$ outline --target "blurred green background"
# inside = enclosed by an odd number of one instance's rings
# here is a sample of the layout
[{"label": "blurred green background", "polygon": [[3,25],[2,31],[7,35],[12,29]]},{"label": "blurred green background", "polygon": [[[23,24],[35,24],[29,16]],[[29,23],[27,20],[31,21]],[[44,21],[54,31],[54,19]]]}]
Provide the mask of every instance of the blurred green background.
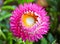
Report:
[{"label": "blurred green background", "polygon": [[[47,12],[48,12],[49,17],[50,15],[50,20],[51,24],[50,25],[50,29],[48,33],[49,34],[44,35],[44,38],[40,40],[37,42],[32,42],[34,43],[27,41],[26,42],[22,41],[21,37],[20,39],[19,39],[13,36],[11,32],[10,31],[9,21],[9,17],[13,14],[10,13],[20,4],[28,3],[32,2],[33,3],[38,3],[36,2],[40,0],[0,0],[0,44],[60,44],[60,0],[46,0],[46,1],[48,5],[48,6],[45,7]],[[41,4],[40,2],[39,4]]]}]

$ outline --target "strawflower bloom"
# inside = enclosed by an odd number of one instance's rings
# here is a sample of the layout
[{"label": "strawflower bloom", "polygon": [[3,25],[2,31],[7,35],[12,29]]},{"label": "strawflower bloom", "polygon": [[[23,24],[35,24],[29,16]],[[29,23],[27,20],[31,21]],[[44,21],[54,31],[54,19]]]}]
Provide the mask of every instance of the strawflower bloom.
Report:
[{"label": "strawflower bloom", "polygon": [[43,38],[43,35],[47,33],[49,29],[49,16],[47,16],[47,13],[43,7],[36,5],[38,4],[33,3],[32,5],[32,3],[26,4],[26,3],[23,5],[19,5],[19,7],[18,7],[12,12],[12,16],[10,18],[10,29],[14,36],[19,37],[17,38],[22,38],[22,40],[27,41],[25,40],[33,41],[37,41],[42,38]]}]

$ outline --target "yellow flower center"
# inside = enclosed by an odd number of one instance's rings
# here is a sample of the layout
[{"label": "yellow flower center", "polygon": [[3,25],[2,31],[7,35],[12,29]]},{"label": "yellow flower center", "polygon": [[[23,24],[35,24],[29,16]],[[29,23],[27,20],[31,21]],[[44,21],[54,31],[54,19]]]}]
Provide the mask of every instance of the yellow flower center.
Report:
[{"label": "yellow flower center", "polygon": [[23,25],[24,25],[28,27],[29,27],[33,26],[36,22],[37,20],[37,16],[34,15],[34,13],[28,12],[29,13],[25,13],[22,15],[22,19]]}]

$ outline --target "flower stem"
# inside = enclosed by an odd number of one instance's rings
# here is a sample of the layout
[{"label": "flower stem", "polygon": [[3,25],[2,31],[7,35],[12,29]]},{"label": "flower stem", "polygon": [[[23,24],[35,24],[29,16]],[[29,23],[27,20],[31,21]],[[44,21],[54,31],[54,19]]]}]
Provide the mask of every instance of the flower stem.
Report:
[{"label": "flower stem", "polygon": [[3,36],[4,39],[6,39],[6,37],[2,31],[0,26],[0,36]]}]

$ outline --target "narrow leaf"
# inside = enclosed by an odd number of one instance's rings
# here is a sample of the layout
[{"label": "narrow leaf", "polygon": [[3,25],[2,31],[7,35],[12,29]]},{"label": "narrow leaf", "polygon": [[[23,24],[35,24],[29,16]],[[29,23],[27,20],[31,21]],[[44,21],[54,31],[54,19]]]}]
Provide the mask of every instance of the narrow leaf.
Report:
[{"label": "narrow leaf", "polygon": [[10,9],[8,10],[13,10],[17,7],[15,6],[3,6],[2,9],[5,10]]},{"label": "narrow leaf", "polygon": [[54,40],[54,38],[52,34],[50,33],[49,32],[47,39],[48,37],[48,39],[51,44]]},{"label": "narrow leaf", "polygon": [[0,16],[0,21],[2,21],[2,20],[7,18],[11,16],[11,14],[7,14],[3,15],[1,18]]},{"label": "narrow leaf", "polygon": [[47,44],[47,40],[44,38],[41,39],[41,44]]}]

